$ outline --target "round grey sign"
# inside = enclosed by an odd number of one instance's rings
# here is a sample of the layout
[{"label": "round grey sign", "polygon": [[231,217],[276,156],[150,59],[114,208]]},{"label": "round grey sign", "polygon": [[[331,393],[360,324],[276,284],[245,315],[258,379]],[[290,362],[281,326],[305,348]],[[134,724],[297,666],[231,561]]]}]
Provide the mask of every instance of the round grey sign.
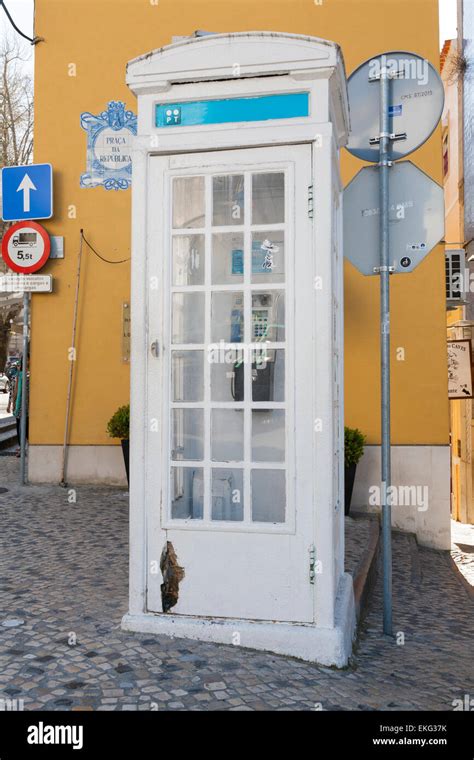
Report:
[{"label": "round grey sign", "polygon": [[444,93],[442,81],[438,73],[429,61],[411,52],[393,51],[375,56],[368,60],[353,72],[348,81],[348,95],[351,119],[351,132],[347,149],[359,159],[375,163],[379,161],[380,107],[380,72],[384,68],[389,72],[389,130],[397,138],[390,143],[391,148],[390,155],[391,160],[400,159],[414,151],[427,140],[437,126],[442,113],[444,102]]}]

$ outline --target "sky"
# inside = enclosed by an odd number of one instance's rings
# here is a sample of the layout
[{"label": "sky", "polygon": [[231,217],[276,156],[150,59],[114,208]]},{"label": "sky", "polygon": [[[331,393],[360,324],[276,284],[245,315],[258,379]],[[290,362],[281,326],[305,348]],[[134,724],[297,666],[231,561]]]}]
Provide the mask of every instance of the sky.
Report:
[{"label": "sky", "polygon": [[[8,9],[11,16],[18,28],[30,37],[33,37],[33,24],[34,0],[5,0],[5,4]],[[33,78],[33,48],[27,40],[23,40],[13,29],[4,11],[0,7],[0,39],[4,39],[7,34],[13,35],[24,43],[24,54],[30,59],[24,63],[25,72]]]},{"label": "sky", "polygon": [[456,0],[439,0],[440,20],[440,49],[442,48],[445,40],[455,38],[457,35],[457,15],[456,10],[457,4]]},{"label": "sky", "polygon": [[[33,14],[34,0],[5,0],[6,5],[17,26],[29,36],[33,35]],[[456,37],[456,0],[439,0],[440,14],[440,50],[445,40]],[[0,38],[4,37],[11,28],[4,11],[0,9]],[[25,42],[25,51],[31,53],[30,61],[24,65],[27,73],[33,75],[33,49],[26,40]]]},{"label": "sky", "polygon": [[[17,26],[29,36],[32,36],[33,26],[33,8],[34,4],[33,0],[5,0],[5,3],[10,13]],[[3,11],[0,23],[1,33],[4,34],[7,27],[9,27],[9,23]]]}]

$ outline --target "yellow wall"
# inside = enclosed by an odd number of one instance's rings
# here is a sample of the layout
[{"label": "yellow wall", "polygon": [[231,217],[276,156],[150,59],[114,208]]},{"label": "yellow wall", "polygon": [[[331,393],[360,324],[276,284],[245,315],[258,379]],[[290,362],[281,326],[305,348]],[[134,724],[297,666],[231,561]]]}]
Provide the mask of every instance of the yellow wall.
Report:
[{"label": "yellow wall", "polygon": [[[171,42],[172,35],[190,35],[196,28],[212,31],[271,30],[313,35],[337,41],[342,47],[348,73],[373,54],[392,49],[412,50],[438,65],[438,0],[323,0],[321,5],[308,0],[161,0],[85,0],[36,0],[36,34],[46,39],[36,47],[36,97],[35,162],[50,161],[55,169],[55,217],[46,225],[51,234],[65,235],[66,256],[63,261],[50,262],[44,271],[55,276],[55,294],[33,297],[32,322],[31,443],[57,444],[62,442],[79,233],[80,227],[105,257],[121,259],[130,255],[130,192],[79,188],[79,177],[86,168],[86,135],[79,125],[80,112],[100,113],[109,100],[123,100],[136,111],[136,102],[124,82],[126,61],[138,55]],[[443,248],[439,246],[414,273],[392,278],[393,310],[392,326],[393,388],[392,426],[394,443],[446,444],[448,437],[448,418]],[[128,366],[121,361],[121,303],[129,298],[129,264],[108,266],[84,249],[78,352],[71,443],[106,444],[105,423],[116,407],[128,400]],[[378,278],[365,278],[346,265],[346,424],[360,426],[368,435],[369,444],[379,440],[379,377]],[[440,128],[412,160],[441,182]],[[345,152],[341,160],[345,184],[363,165]],[[405,348],[405,361],[395,361],[396,347]],[[77,219],[68,219],[68,206],[77,207]],[[68,76],[68,64],[76,63],[77,77]]]}]

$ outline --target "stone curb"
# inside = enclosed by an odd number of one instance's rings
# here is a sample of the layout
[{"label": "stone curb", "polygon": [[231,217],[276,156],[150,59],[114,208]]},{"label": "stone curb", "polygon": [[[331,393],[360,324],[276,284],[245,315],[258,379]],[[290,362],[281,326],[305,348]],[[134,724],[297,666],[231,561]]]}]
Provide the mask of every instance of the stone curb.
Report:
[{"label": "stone curb", "polygon": [[355,576],[353,581],[354,593],[354,597],[357,621],[359,622],[367,605],[371,590],[374,586],[377,575],[377,568],[380,549],[380,523],[378,517],[374,517],[371,521],[370,532],[368,546],[360,562]]},{"label": "stone curb", "polygon": [[459,569],[456,562],[448,550],[446,554],[447,563],[459,582],[466,592],[470,599],[470,600],[474,602],[474,588],[463,574]]}]

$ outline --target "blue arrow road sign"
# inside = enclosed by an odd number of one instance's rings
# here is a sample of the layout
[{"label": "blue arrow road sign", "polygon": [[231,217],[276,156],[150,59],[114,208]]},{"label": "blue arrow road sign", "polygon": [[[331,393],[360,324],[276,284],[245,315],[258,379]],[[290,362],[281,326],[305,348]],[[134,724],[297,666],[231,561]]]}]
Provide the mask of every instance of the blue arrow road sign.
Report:
[{"label": "blue arrow road sign", "polygon": [[53,211],[53,195],[52,168],[51,164],[39,164],[34,165],[6,167],[2,168],[2,220],[7,221],[18,221],[30,219],[46,219],[51,218]]}]

